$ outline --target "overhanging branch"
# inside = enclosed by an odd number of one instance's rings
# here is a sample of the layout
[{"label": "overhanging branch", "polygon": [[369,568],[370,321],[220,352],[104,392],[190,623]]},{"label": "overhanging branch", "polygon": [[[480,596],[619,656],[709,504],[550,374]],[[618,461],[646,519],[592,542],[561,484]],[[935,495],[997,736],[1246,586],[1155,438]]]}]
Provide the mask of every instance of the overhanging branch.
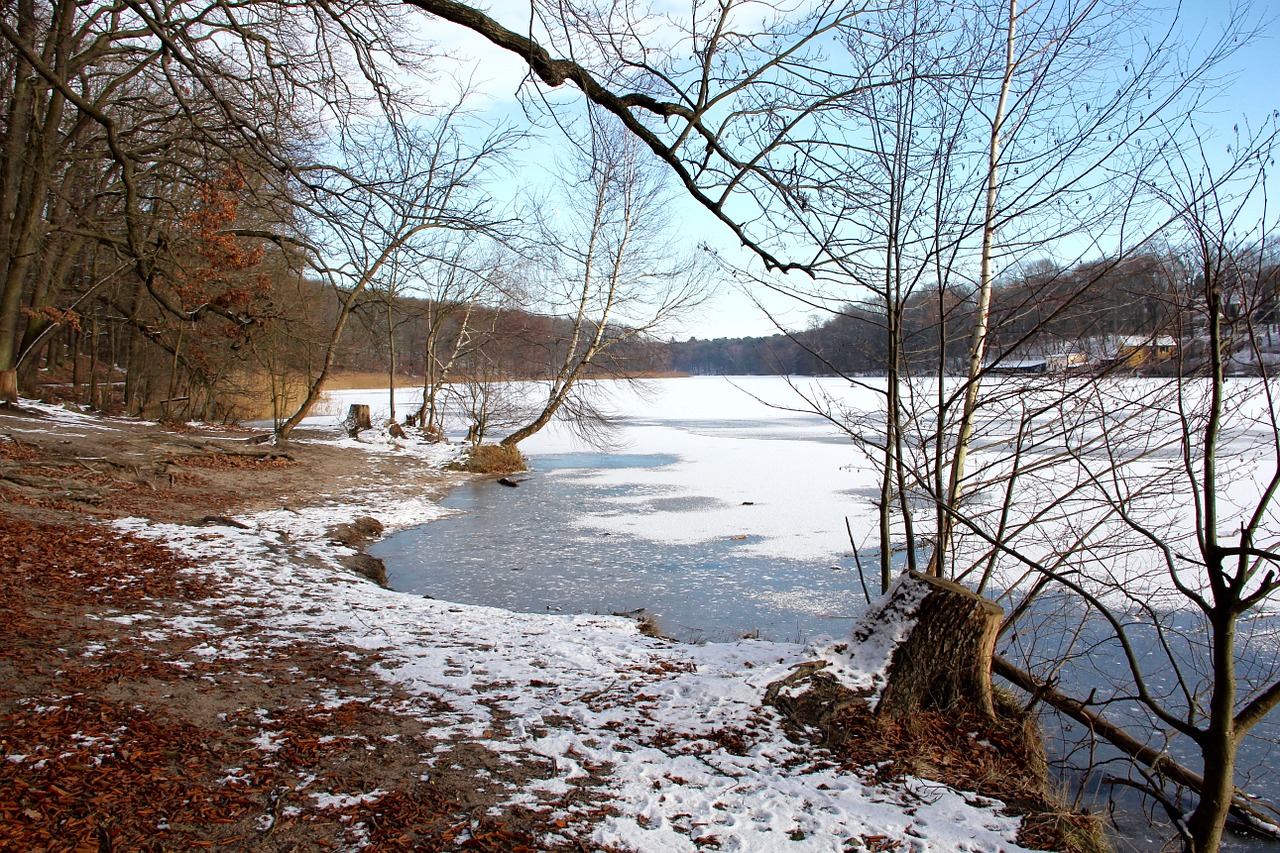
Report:
[{"label": "overhanging branch", "polygon": [[[1017,667],[1000,655],[992,657],[992,672],[1000,676],[1076,721],[1133,759],[1150,768],[1162,777],[1192,790],[1199,794],[1204,785],[1203,777],[1174,760],[1168,753],[1154,748],[1133,737],[1128,731],[1087,707],[1084,702],[1059,692],[1046,681]],[[1251,831],[1280,841],[1280,828],[1274,819],[1252,804],[1246,794],[1237,789],[1233,797],[1230,812]],[[1273,806],[1255,800],[1274,814],[1280,814]]]},{"label": "overhanging branch", "polygon": [[723,210],[722,202],[711,197],[699,185],[673,147],[666,144],[639,119],[633,111],[640,110],[659,117],[684,119],[710,145],[716,144],[717,135],[702,126],[700,112],[684,104],[663,101],[641,92],[615,93],[602,84],[590,71],[572,60],[555,58],[537,42],[505,27],[492,18],[470,6],[450,0],[404,0],[410,5],[476,32],[498,47],[520,57],[539,80],[554,88],[571,82],[591,101],[616,117],[676,174],[688,193],[734,233],[741,243],[763,261],[767,269],[783,272],[801,271],[814,276],[812,265],[782,261],[747,234],[743,227]]}]

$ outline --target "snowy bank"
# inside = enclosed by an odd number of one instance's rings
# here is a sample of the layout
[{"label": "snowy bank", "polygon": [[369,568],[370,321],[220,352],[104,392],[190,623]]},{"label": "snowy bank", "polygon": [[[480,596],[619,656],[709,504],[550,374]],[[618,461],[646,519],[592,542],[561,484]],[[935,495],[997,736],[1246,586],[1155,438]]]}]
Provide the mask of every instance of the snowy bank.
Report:
[{"label": "snowy bank", "polygon": [[[354,493],[340,504],[239,516],[246,529],[158,524],[135,518],[116,522],[117,529],[161,542],[192,559],[220,593],[194,607],[187,618],[146,624],[148,637],[200,636],[204,655],[224,658],[255,653],[234,631],[220,626],[229,615],[261,627],[253,643],[283,648],[301,642],[356,649],[377,657],[375,672],[407,697],[395,713],[419,716],[439,743],[426,769],[468,743],[525,768],[525,780],[507,788],[506,804],[559,802],[566,833],[589,825],[594,845],[637,851],[835,851],[863,849],[930,851],[1014,851],[1018,819],[998,814],[999,804],[920,780],[873,786],[837,766],[823,751],[788,740],[777,713],[760,705],[765,688],[810,654],[799,645],[750,641],[692,647],[641,636],[633,622],[617,617],[524,614],[443,602],[391,591],[356,578],[339,566],[343,550],[326,541],[325,528],[368,514],[392,528],[431,521],[443,512],[431,501],[393,502],[374,493]],[[376,799],[380,792],[352,791],[348,796]],[[414,452],[387,445],[378,452]]]}]

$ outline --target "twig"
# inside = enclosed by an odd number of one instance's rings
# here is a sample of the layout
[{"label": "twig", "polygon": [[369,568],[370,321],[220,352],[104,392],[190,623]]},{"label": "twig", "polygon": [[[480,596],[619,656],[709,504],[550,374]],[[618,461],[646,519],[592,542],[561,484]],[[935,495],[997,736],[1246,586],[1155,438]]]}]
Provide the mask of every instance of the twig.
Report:
[{"label": "twig", "polygon": [[859,550],[855,542],[852,532],[849,517],[844,518],[849,540],[853,553],[858,571],[859,578],[867,604],[871,604],[871,599],[868,588],[865,581],[865,576],[860,557]]},{"label": "twig", "polygon": [[589,701],[611,691],[615,687],[619,680],[615,679],[603,688],[602,689],[584,694],[578,697],[578,701]]}]

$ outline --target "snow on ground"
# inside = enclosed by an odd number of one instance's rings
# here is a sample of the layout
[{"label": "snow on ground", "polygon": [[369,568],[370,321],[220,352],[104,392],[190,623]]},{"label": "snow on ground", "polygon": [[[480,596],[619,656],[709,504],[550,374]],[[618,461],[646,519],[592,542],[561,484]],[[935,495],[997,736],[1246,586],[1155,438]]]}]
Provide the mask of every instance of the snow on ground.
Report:
[{"label": "snow on ground", "polygon": [[14,424],[7,430],[12,433],[27,434],[45,434],[50,423],[56,423],[59,431],[79,430],[78,435],[84,435],[90,432],[109,432],[116,428],[117,423],[127,423],[131,426],[149,426],[155,423],[131,418],[127,419],[107,417],[94,413],[85,413],[74,407],[43,402],[35,399],[22,398],[19,405],[22,409],[38,413],[43,420],[31,422],[29,426]]},{"label": "snow on ground", "polygon": [[425,522],[441,514],[438,506],[422,500],[406,513],[367,493],[341,505],[238,517],[249,529],[154,524],[142,519],[121,519],[118,529],[164,542],[218,581],[225,593],[183,619],[147,626],[144,635],[156,639],[194,633],[206,638],[202,653],[225,658],[253,653],[247,644],[218,625],[220,614],[251,618],[273,646],[313,641],[377,652],[377,673],[410,695],[409,710],[430,722],[434,736],[451,743],[474,743],[521,765],[536,760],[544,776],[508,793],[510,803],[548,802],[588,777],[615,812],[595,829],[594,843],[657,853],[692,852],[714,835],[721,851],[838,851],[879,841],[882,849],[925,851],[1015,851],[1016,819],[996,814],[998,805],[927,782],[871,787],[856,776],[839,770],[817,749],[787,740],[776,714],[760,707],[764,689],[807,655],[802,646],[754,641],[689,647],[641,636],[634,622],[617,617],[523,614],[422,598],[377,587],[342,570],[336,560],[342,550],[325,541],[324,527],[368,514],[393,527]]}]

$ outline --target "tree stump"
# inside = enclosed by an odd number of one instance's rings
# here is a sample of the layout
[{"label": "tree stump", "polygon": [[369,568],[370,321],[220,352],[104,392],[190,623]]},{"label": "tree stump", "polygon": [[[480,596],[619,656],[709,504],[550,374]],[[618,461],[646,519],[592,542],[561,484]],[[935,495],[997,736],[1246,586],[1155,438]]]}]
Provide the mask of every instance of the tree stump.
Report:
[{"label": "tree stump", "polygon": [[[1004,613],[999,605],[957,584],[930,576],[909,573],[891,590],[899,595],[923,595],[914,611],[914,625],[894,649],[888,668],[888,678],[875,709],[877,716],[894,719],[909,715],[921,708],[945,711],[961,703],[967,704],[990,720],[994,718],[991,681],[991,664],[998,632]],[[875,627],[864,624],[860,631]],[[855,631],[854,642],[860,641]]]},{"label": "tree stump", "polygon": [[989,719],[994,719],[991,682],[991,663],[1003,611],[998,605],[958,585],[929,576],[907,572],[896,581],[887,594],[868,611],[848,642],[818,649],[818,660],[804,662],[790,676],[770,685],[764,698],[799,726],[819,728],[829,743],[840,742],[839,719],[845,710],[857,704],[868,705],[876,718],[892,720],[912,715],[918,710],[951,711],[962,705]]},{"label": "tree stump", "polygon": [[371,421],[370,406],[366,404],[351,404],[347,415],[343,422],[343,429],[349,437],[356,437],[361,429],[371,429]]}]

